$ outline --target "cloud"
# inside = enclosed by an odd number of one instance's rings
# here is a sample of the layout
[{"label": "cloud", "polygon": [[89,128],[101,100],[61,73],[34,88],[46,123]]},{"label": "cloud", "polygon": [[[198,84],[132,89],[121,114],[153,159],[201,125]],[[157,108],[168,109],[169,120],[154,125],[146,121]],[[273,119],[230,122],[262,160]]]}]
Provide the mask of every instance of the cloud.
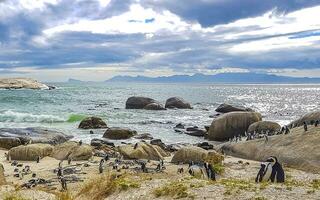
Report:
[{"label": "cloud", "polygon": [[166,0],[161,1],[141,0],[80,0],[64,0],[20,1],[0,1],[0,76],[28,74],[39,78],[42,73],[47,79],[57,80],[66,79],[71,76],[77,75],[83,79],[103,79],[116,74],[138,74],[159,75],[225,72],[254,71],[262,71],[269,74],[268,69],[277,70],[283,70],[281,74],[295,75],[292,70],[311,76],[320,76],[316,69],[320,68],[320,47],[319,42],[320,22],[316,19],[320,17],[320,1],[287,0],[279,1],[258,1],[246,0],[240,1],[222,0],[187,0],[183,5],[180,1]]}]

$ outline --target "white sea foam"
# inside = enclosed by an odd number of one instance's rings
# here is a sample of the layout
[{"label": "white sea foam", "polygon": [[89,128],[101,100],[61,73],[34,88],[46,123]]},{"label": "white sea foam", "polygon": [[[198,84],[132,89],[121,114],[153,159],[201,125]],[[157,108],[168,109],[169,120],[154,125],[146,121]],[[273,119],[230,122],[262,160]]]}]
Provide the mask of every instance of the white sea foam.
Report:
[{"label": "white sea foam", "polygon": [[50,123],[63,122],[66,120],[62,118],[57,116],[40,114],[40,115],[30,113],[26,113],[16,112],[11,110],[7,110],[7,111],[0,112],[0,122],[14,122],[18,123],[23,122],[29,122],[46,123]]}]

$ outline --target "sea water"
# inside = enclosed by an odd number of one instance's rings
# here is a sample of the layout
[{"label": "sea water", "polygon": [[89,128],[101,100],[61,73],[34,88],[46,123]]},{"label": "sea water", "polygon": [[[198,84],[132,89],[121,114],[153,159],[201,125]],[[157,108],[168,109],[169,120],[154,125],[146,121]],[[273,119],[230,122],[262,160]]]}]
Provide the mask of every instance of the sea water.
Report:
[{"label": "sea water", "polygon": [[[215,114],[215,109],[222,103],[227,103],[249,107],[261,113],[264,119],[274,121],[284,125],[306,113],[318,109],[320,102],[319,94],[320,85],[236,85],[196,84],[172,84],[138,83],[55,83],[58,89],[52,90],[0,90],[0,128],[44,127],[57,129],[67,134],[74,136],[74,140],[82,140],[88,143],[94,138],[101,138],[105,130],[95,130],[93,135],[87,130],[81,130],[77,128],[81,120],[87,116],[97,116],[103,118],[109,127],[122,127],[136,130],[140,133],[150,133],[154,138],[158,138],[167,143],[195,143],[203,141],[202,138],[176,133],[173,129],[177,123],[182,123],[188,126],[196,126],[201,127],[211,124],[212,120],[209,116]],[[194,109],[154,111],[146,110],[125,110],[125,101],[131,96],[143,96],[153,98],[164,105],[167,98],[176,96],[181,97],[192,104]]]}]

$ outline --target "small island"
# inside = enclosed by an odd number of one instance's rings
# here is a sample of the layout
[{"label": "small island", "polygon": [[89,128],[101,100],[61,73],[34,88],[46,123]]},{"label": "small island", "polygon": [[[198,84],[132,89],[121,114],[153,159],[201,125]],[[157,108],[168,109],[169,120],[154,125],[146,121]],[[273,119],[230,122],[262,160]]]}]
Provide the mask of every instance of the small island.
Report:
[{"label": "small island", "polygon": [[56,88],[53,86],[48,86],[34,79],[28,78],[0,78],[0,89],[48,89],[48,90]]}]

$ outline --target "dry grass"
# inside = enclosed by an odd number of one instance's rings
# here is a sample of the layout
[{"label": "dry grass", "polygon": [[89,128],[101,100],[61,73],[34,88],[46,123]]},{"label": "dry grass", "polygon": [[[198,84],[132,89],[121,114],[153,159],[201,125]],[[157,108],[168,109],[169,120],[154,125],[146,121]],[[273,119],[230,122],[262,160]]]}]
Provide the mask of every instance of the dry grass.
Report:
[{"label": "dry grass", "polygon": [[[171,182],[161,187],[157,188],[153,190],[153,194],[158,198],[158,197],[165,196],[170,197],[175,199],[186,198],[194,199],[194,195],[188,192],[188,184],[183,181],[185,180],[179,180],[181,181],[177,181]],[[190,187],[193,188],[203,187],[205,185],[199,184],[190,184]]]},{"label": "dry grass", "polygon": [[24,198],[20,195],[16,193],[9,193],[5,195],[3,199],[4,200],[26,200],[28,199]]},{"label": "dry grass", "polygon": [[224,185],[226,189],[224,194],[226,195],[230,195],[234,193],[237,193],[243,190],[246,191],[255,191],[257,190],[257,186],[251,182],[247,180],[235,179],[222,179],[218,182],[223,185]]},{"label": "dry grass", "polygon": [[131,178],[128,174],[125,174],[118,176],[114,174],[109,173],[105,173],[105,174],[98,176],[87,181],[80,189],[76,196],[79,197],[86,197],[91,199],[100,200],[104,199],[112,194],[117,191],[122,191],[127,190],[130,188],[139,188],[140,184],[133,180]]},{"label": "dry grass", "polygon": [[62,192],[54,194],[56,195],[56,200],[75,200],[75,198],[68,192]]}]

